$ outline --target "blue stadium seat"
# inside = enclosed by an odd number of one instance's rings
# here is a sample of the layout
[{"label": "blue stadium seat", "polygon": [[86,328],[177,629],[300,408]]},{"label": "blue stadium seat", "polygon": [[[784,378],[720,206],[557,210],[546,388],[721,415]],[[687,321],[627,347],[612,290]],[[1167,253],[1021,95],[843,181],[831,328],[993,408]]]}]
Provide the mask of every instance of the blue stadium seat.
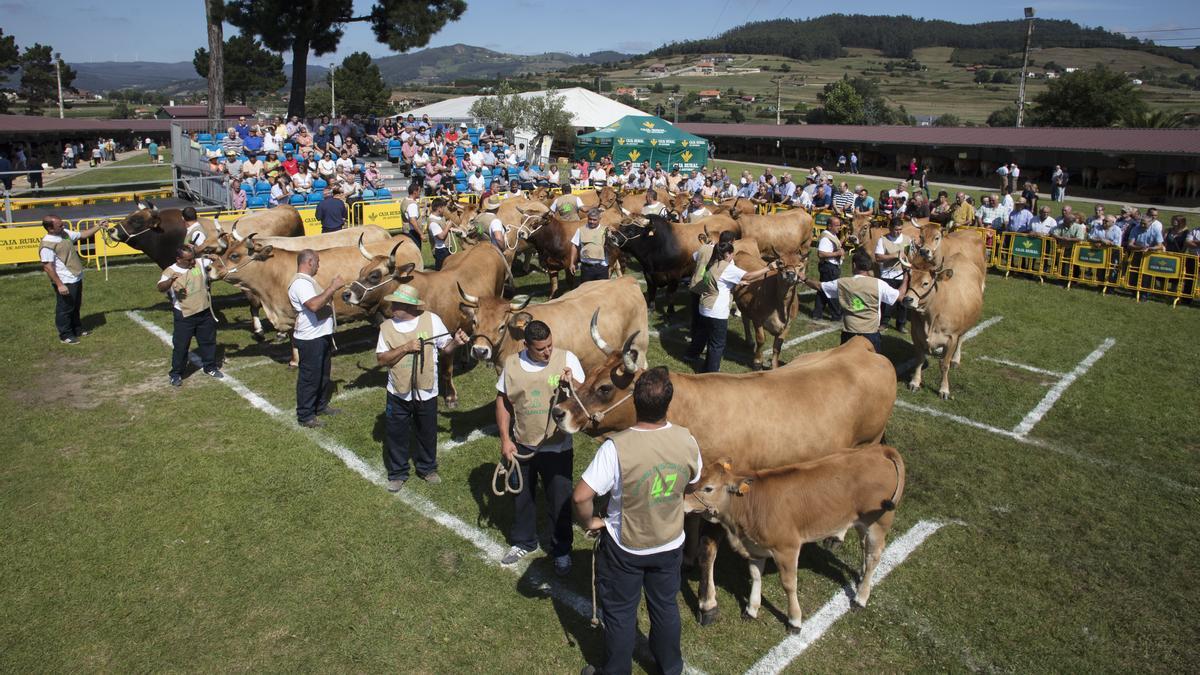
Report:
[{"label": "blue stadium seat", "polygon": [[389,189],[385,188],[380,188],[375,191],[375,197],[382,199],[390,199],[392,196]]},{"label": "blue stadium seat", "polygon": [[258,195],[264,194],[269,195],[271,191],[271,185],[268,181],[260,180],[255,184],[255,194]]},{"label": "blue stadium seat", "polygon": [[283,150],[285,153],[290,152],[295,152],[295,145],[290,142],[285,142],[283,145]]},{"label": "blue stadium seat", "polygon": [[306,203],[306,199],[305,195],[301,194],[292,194],[289,200],[289,203],[294,206],[302,206]]},{"label": "blue stadium seat", "polygon": [[313,181],[312,187],[314,192],[324,190],[328,185],[327,181],[323,179],[318,178]]},{"label": "blue stadium seat", "polygon": [[204,144],[205,143],[210,143],[213,141],[213,137],[211,133],[204,132],[197,134],[196,138],[197,142]]},{"label": "blue stadium seat", "polygon": [[210,153],[214,152],[220,154],[222,149],[220,145],[215,143],[210,143],[205,145],[204,144],[205,151]]},{"label": "blue stadium seat", "polygon": [[322,193],[318,192],[314,192],[309,194],[307,198],[307,204],[314,205],[319,203],[323,198]]},{"label": "blue stadium seat", "polygon": [[240,184],[243,191],[250,195],[254,194],[254,185],[248,181],[244,181]]},{"label": "blue stadium seat", "polygon": [[369,188],[365,188],[362,193],[362,197],[365,199],[375,199],[376,195],[375,191]]},{"label": "blue stadium seat", "polygon": [[400,147],[393,147],[389,146],[388,151],[388,155],[389,159],[398,160],[402,155]]},{"label": "blue stadium seat", "polygon": [[255,208],[264,208],[268,206],[269,198],[267,195],[258,194],[248,198],[247,203],[248,208],[254,209]]},{"label": "blue stadium seat", "polygon": [[461,159],[465,155],[465,150],[461,147],[456,147],[454,153],[456,157]]},{"label": "blue stadium seat", "polygon": [[219,142],[223,140],[227,137],[227,133],[225,132],[219,132],[214,137],[217,142]]}]

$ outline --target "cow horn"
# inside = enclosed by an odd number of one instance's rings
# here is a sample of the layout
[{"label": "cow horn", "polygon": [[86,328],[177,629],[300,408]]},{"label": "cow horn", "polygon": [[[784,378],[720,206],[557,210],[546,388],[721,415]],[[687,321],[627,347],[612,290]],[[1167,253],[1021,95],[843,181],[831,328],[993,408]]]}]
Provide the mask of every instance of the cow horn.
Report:
[{"label": "cow horn", "polygon": [[471,295],[465,292],[460,282],[456,282],[457,288],[461,299],[463,303],[473,307],[477,307],[479,302],[479,297]]},{"label": "cow horn", "polygon": [[511,302],[510,305],[513,311],[518,311],[522,310],[529,305],[532,299],[532,295],[516,295]]},{"label": "cow horn", "polygon": [[229,235],[221,231],[216,238],[218,245],[216,251],[218,255],[223,255],[226,251],[228,247],[228,241]]},{"label": "cow horn", "polygon": [[622,364],[627,374],[635,374],[638,368],[635,356],[631,353],[634,341],[640,333],[640,329],[628,337],[622,349]]},{"label": "cow horn", "polygon": [[367,250],[364,244],[364,234],[360,234],[357,244],[357,248],[360,253],[365,259],[370,260],[373,258]]},{"label": "cow horn", "polygon": [[213,220],[214,228],[219,235],[224,232],[221,224],[218,217],[214,216]]},{"label": "cow horn", "polygon": [[252,233],[246,237],[241,241],[244,241],[246,245],[247,250],[254,253],[255,243],[252,239],[258,234],[256,233]]},{"label": "cow horn", "polygon": [[[403,244],[405,240],[403,237],[391,250],[388,255],[387,262],[388,262],[389,272],[393,272],[396,267],[396,261],[395,256],[398,250]],[[360,247],[362,247],[362,235],[360,235]]]},{"label": "cow horn", "polygon": [[612,350],[609,346],[603,339],[600,334],[598,328],[598,316],[601,308],[597,308],[594,312],[590,322],[590,334],[593,341],[597,347],[607,356],[612,355]]},{"label": "cow horn", "polygon": [[524,215],[529,215],[529,211],[519,206],[514,207],[521,215],[526,216]]},{"label": "cow horn", "polygon": [[237,230],[237,223],[235,222],[232,227],[231,233],[234,239],[239,242],[244,241],[245,237],[240,235]]},{"label": "cow horn", "polygon": [[628,217],[632,215],[628,210],[624,208],[623,204],[618,203],[618,207],[623,215],[623,216]]}]

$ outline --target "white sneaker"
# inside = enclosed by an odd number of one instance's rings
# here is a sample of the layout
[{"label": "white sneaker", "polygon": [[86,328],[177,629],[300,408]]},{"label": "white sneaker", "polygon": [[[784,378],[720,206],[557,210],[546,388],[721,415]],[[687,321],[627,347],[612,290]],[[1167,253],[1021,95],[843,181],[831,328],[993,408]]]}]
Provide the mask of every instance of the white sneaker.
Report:
[{"label": "white sneaker", "polygon": [[507,566],[513,565],[517,563],[532,551],[513,545],[501,560],[501,564]]}]

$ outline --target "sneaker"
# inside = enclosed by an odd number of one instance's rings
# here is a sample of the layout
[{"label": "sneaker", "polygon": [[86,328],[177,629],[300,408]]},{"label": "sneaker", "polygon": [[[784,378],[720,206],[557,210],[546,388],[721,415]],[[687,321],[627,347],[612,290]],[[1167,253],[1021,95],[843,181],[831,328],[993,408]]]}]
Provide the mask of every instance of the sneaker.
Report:
[{"label": "sneaker", "polygon": [[581,670],[580,675],[596,675],[598,671],[595,666],[589,665],[585,665]]},{"label": "sneaker", "polygon": [[565,577],[569,575],[572,567],[572,561],[569,555],[555,556],[553,562],[555,574],[560,577]]},{"label": "sneaker", "polygon": [[314,417],[308,420],[299,422],[299,426],[307,428],[320,428],[324,426],[324,423]]},{"label": "sneaker", "polygon": [[79,340],[76,337],[72,336],[70,337],[61,339],[61,343],[65,344],[75,345],[79,344]]},{"label": "sneaker", "polygon": [[439,475],[435,472],[432,472],[423,476],[420,476],[425,482],[436,485],[442,482]]},{"label": "sneaker", "polygon": [[513,545],[507,552],[500,562],[502,565],[509,566],[517,563],[532,551]]},{"label": "sneaker", "polygon": [[77,337],[85,337],[89,336],[92,332],[85,330],[81,330],[77,335]]},{"label": "sneaker", "polygon": [[328,407],[324,408],[324,409],[317,411],[316,415],[331,416],[335,416],[341,414],[342,410],[340,408]]},{"label": "sneaker", "polygon": [[393,479],[388,481],[387,488],[388,492],[393,493],[399,492],[404,486],[408,479],[406,478],[402,478],[398,479]]},{"label": "sneaker", "polygon": [[218,369],[213,369],[204,371],[206,375],[219,380],[225,377],[223,373]]},{"label": "sneaker", "polygon": [[180,387],[182,384],[182,377],[179,375],[169,375],[169,381],[170,385],[174,387]]}]

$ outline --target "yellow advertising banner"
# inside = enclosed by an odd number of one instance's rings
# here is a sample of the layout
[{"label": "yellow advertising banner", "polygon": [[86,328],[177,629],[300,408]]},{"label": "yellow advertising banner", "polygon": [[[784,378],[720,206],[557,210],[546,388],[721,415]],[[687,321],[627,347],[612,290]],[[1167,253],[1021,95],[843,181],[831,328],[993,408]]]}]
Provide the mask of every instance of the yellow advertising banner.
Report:
[{"label": "yellow advertising banner", "polygon": [[362,203],[361,224],[373,224],[392,231],[400,231],[403,226],[402,210],[399,202],[381,202],[379,203]]},{"label": "yellow advertising banner", "polygon": [[40,225],[24,226],[0,228],[0,264],[9,264],[35,262],[39,261],[39,253],[40,241],[47,231]]},{"label": "yellow advertising banner", "polygon": [[321,224],[315,215],[315,207],[309,208],[297,209],[302,219],[304,230],[306,236],[320,234],[321,232]]}]

